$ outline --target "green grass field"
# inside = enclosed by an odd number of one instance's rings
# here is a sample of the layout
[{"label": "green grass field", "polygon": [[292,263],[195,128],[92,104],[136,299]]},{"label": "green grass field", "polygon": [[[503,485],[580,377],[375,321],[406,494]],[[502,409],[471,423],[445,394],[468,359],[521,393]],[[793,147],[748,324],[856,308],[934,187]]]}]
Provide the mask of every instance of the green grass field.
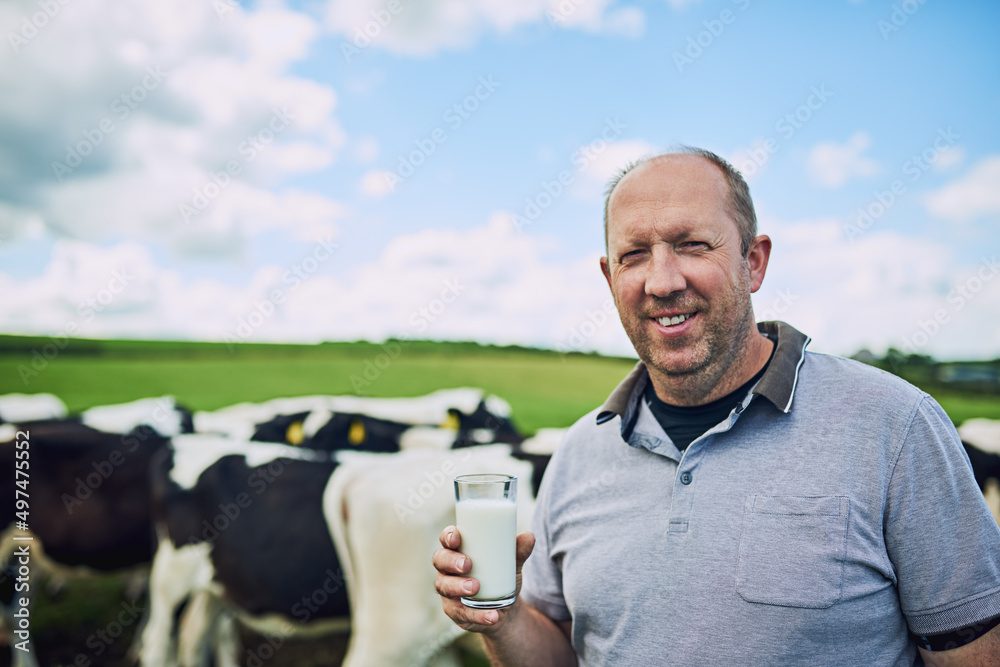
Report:
[{"label": "green grass field", "polygon": [[90,342],[71,342],[50,361],[33,357],[32,350],[41,350],[43,340],[0,338],[0,394],[49,392],[59,396],[73,413],[95,405],[117,403],[144,397],[170,395],[193,410],[211,410],[242,401],[261,401],[280,396],[355,394],[380,397],[417,396],[439,389],[466,386],[480,387],[511,402],[516,425],[529,434],[542,427],[566,426],[599,405],[633,365],[634,361],[590,355],[570,355],[517,348],[497,348],[468,344],[409,342],[396,347],[361,343],[308,346],[276,345],[249,345],[231,350],[224,344],[109,343],[89,346]]},{"label": "green grass field", "polygon": [[[360,342],[313,345],[238,345],[164,342],[71,340],[61,350],[51,339],[0,336],[0,394],[49,392],[58,395],[73,413],[97,405],[117,403],[150,396],[172,395],[192,410],[210,410],[243,401],[261,401],[281,396],[355,394],[381,397],[414,396],[445,388],[473,386],[501,396],[512,404],[515,424],[529,434],[543,427],[564,427],[599,405],[634,364],[633,360],[518,348],[505,348],[464,343],[403,342],[397,347]],[[957,424],[973,416],[1000,419],[1000,396],[954,392],[933,387],[930,391]]]}]

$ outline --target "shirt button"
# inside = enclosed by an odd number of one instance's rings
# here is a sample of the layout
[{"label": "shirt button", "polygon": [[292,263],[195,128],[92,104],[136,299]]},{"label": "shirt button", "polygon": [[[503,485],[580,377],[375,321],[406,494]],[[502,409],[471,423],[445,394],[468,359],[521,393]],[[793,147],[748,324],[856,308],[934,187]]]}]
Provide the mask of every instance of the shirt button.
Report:
[{"label": "shirt button", "polygon": [[692,476],[690,473],[686,472],[680,476],[680,480],[682,484],[689,485],[692,481]]}]

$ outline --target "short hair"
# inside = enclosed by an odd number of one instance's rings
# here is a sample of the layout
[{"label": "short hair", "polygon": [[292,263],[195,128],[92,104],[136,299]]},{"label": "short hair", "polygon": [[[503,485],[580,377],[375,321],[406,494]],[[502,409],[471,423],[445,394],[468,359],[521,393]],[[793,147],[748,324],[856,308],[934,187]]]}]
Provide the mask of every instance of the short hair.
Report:
[{"label": "short hair", "polygon": [[729,196],[726,205],[727,212],[736,224],[740,237],[742,254],[745,258],[757,233],[757,220],[748,185],[740,173],[728,161],[714,153],[704,149],[682,145],[677,150],[653,155],[648,155],[631,162],[617,172],[609,182],[605,191],[604,220],[604,231],[606,250],[608,243],[608,231],[610,200],[613,192],[623,177],[635,168],[669,155],[686,154],[702,157],[716,166],[722,173],[728,186]]}]

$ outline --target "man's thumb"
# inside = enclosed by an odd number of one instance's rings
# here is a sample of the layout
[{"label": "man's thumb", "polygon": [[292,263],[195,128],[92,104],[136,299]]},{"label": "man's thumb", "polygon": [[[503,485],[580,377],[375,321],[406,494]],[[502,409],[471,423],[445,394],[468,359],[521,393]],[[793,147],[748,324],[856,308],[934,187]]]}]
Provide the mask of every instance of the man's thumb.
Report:
[{"label": "man's thumb", "polygon": [[516,542],[516,555],[517,567],[519,570],[532,552],[535,544],[535,536],[530,531],[517,535]]}]

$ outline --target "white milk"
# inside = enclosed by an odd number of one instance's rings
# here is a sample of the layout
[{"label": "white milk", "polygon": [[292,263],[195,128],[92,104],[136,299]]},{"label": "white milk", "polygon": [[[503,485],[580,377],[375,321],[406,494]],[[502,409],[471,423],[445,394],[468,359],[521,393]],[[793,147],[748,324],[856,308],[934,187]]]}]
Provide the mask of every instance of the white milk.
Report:
[{"label": "white milk", "polygon": [[480,581],[480,591],[473,599],[499,599],[513,594],[516,586],[515,570],[516,514],[516,503],[508,500],[492,499],[469,499],[456,502],[457,527],[461,536],[461,551],[473,561],[470,576]]}]

